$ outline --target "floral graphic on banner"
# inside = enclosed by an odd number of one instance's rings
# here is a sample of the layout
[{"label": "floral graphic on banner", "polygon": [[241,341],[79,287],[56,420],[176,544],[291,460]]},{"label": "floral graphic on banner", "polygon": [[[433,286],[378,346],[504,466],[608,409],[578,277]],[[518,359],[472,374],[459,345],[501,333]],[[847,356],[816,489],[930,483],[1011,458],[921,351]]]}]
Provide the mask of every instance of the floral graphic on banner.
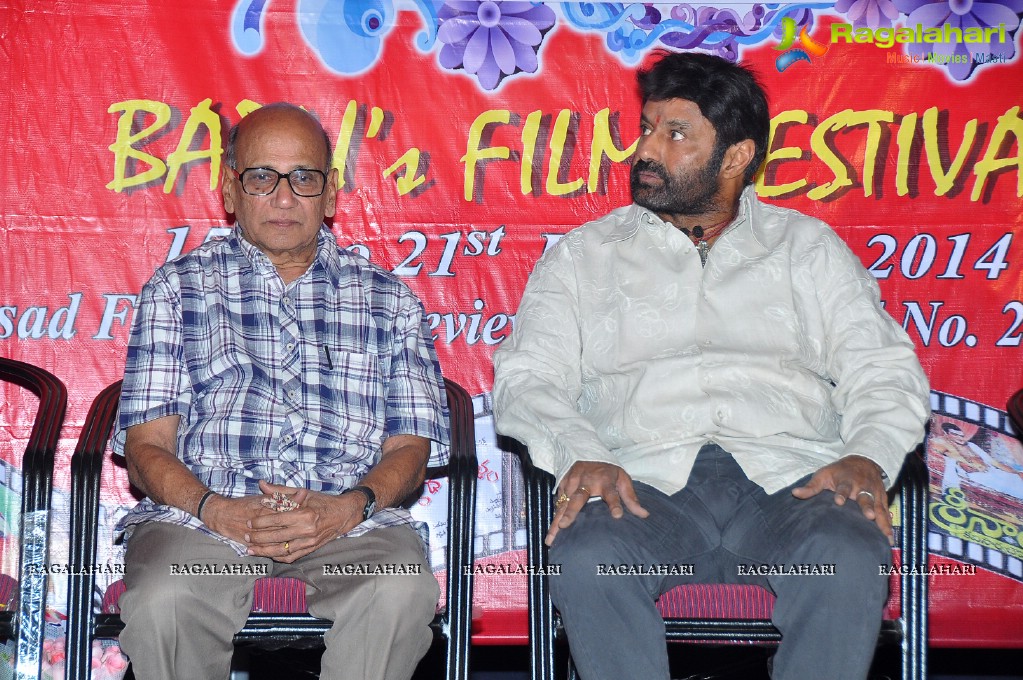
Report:
[{"label": "floral graphic on banner", "polygon": [[925,29],[940,29],[945,31],[947,26],[965,33],[967,29],[1002,28],[997,40],[983,39],[979,41],[937,42],[931,44],[915,42],[906,45],[911,55],[924,55],[929,53],[941,56],[954,80],[962,81],[970,77],[978,65],[986,61],[994,63],[1007,61],[1015,56],[1015,41],[1013,37],[1020,24],[1020,17],[1023,13],[1023,0],[1001,0],[994,2],[976,2],[972,0],[894,0],[896,8],[907,16],[907,25],[913,27],[918,25]]},{"label": "floral graphic on banner", "polygon": [[[302,38],[328,69],[340,75],[359,75],[376,64],[399,9],[420,13],[425,27],[416,37],[416,47],[425,52],[436,52],[440,69],[469,75],[484,92],[495,92],[509,78],[542,72],[541,52],[546,37],[559,23],[567,29],[604,35],[606,49],[627,64],[636,64],[652,49],[701,50],[737,62],[742,49],[784,39],[790,22],[806,34],[814,26],[815,14],[837,17],[847,29],[838,39],[832,31],[830,44],[873,42],[878,48],[904,51],[916,65],[944,69],[954,81],[967,81],[981,65],[1006,63],[1016,57],[1015,37],[1023,11],[1023,0],[839,0],[830,2],[764,3],[726,2],[724,6],[661,3],[533,2],[518,0],[406,0],[407,7],[399,7],[391,0],[298,0],[296,12]],[[250,56],[260,52],[264,44],[265,18],[271,0],[239,0],[232,14],[230,34],[237,51]],[[810,57],[793,53],[786,60],[786,66]]]}]

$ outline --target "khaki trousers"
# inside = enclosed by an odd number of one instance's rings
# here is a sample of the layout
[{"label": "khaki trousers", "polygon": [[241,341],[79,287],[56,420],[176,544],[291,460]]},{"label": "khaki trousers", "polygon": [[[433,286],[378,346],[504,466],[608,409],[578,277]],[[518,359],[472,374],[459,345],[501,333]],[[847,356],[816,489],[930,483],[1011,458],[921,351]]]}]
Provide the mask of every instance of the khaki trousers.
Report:
[{"label": "khaki trousers", "polygon": [[[373,530],[359,537],[338,539],[289,565],[258,557],[239,556],[229,545],[194,530],[166,523],[150,522],[136,529],[127,547],[125,571],[126,591],[119,601],[126,627],[120,637],[121,647],[130,658],[136,680],[226,680],[230,674],[234,634],[241,629],[251,609],[253,581],[263,575],[297,578],[305,582],[310,614],[335,622],[326,636],[320,678],[324,680],[408,680],[433,640],[429,625],[435,614],[440,589],[425,558],[420,537],[410,527],[392,527]],[[350,575],[342,574],[344,565],[397,565],[390,571],[417,571],[405,565],[418,565],[419,574]]]}]

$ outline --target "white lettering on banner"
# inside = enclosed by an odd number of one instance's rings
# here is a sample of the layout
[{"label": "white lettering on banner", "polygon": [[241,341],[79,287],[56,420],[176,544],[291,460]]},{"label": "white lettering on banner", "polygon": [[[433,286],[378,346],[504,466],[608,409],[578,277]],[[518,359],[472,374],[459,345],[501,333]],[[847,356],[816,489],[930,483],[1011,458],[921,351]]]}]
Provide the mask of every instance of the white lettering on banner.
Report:
[{"label": "white lettering on banner", "polygon": [[67,294],[71,301],[69,305],[57,308],[51,315],[48,306],[28,306],[19,313],[18,306],[0,306],[0,339],[10,338],[16,333],[21,340],[46,338],[51,340],[62,339],[69,340],[77,333],[74,327],[83,294],[79,292]]},{"label": "white lettering on banner", "polygon": [[[494,257],[501,253],[501,241],[505,233],[505,226],[501,225],[491,232],[474,230],[467,233],[453,232],[439,235],[433,239],[419,230],[410,230],[397,237],[397,244],[411,243],[411,252],[391,271],[396,275],[404,277],[415,277],[421,274],[428,253],[435,256],[437,249],[430,247],[433,242],[443,241],[440,254],[436,258],[436,265],[429,270],[426,275],[432,277],[453,277],[452,265],[456,257]],[[371,252],[365,244],[351,244],[348,249],[371,260]]]},{"label": "white lettering on banner", "polygon": [[98,331],[93,337],[94,340],[112,340],[111,327],[116,320],[120,325],[124,329],[130,328],[131,320],[128,316],[128,311],[134,312],[137,302],[137,296],[130,294],[119,294],[110,293],[102,295],[106,302]]},{"label": "white lettering on banner", "polygon": [[545,233],[541,235],[545,242],[543,252],[541,253],[541,257],[557,244],[566,234],[560,233],[554,234],[552,233]]},{"label": "white lettering on banner", "polygon": [[[867,243],[867,247],[882,246],[882,252],[867,269],[879,280],[889,278],[895,268],[889,261],[897,262],[899,266],[898,274],[915,281],[935,271],[935,279],[963,279],[962,266],[972,234],[966,233],[946,237],[954,245],[946,257],[939,247],[939,241],[932,234],[920,233],[910,238],[904,247],[901,255],[897,260],[893,260],[899,246],[897,238],[890,234],[876,234]],[[974,254],[973,271],[984,271],[987,279],[997,279],[1009,265],[1006,259],[1013,237],[1013,233],[1004,233],[980,255]]]},{"label": "white lettering on banner", "polygon": [[[182,254],[191,229],[191,225],[184,225],[179,227],[175,227],[167,229],[168,233],[172,234],[172,242],[165,261],[169,261],[176,258]],[[231,233],[232,228],[228,227],[214,227],[209,229],[203,243],[207,242],[215,238],[225,237]]]},{"label": "white lettering on banner", "polygon": [[514,327],[514,315],[498,313],[485,318],[482,312],[485,307],[485,302],[478,298],[472,303],[476,313],[469,314],[449,312],[442,314],[438,312],[427,313],[427,317],[435,342],[444,342],[451,345],[460,335],[467,345],[476,345],[481,339],[485,345],[493,346],[501,343],[508,335]]},{"label": "white lettering on banner", "polygon": [[[967,318],[960,314],[952,314],[942,318],[940,310],[945,305],[945,301],[933,301],[922,303],[915,301],[902,301],[902,306],[907,310],[900,324],[911,335],[919,336],[921,344],[926,347],[931,346],[933,339],[942,347],[953,347],[957,346],[976,347],[979,343],[978,336],[967,332],[968,324]],[[1002,314],[1008,318],[1005,329],[993,344],[998,347],[1019,347],[1023,338],[1023,301],[1011,300],[1002,307]],[[929,312],[925,311],[924,306],[929,307]]]}]

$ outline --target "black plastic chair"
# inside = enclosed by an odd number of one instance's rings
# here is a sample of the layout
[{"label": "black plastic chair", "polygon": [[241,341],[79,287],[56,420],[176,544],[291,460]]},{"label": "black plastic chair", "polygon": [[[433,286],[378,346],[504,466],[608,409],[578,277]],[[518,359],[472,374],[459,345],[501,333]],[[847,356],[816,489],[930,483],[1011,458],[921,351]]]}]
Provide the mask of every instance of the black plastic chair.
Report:
[{"label": "black plastic chair", "polygon": [[[97,582],[93,570],[96,553],[101,470],[117,407],[121,384],[117,382],[104,389],[94,401],[72,461],[71,563],[83,566],[68,578],[68,604],[69,622],[65,676],[67,680],[89,680],[93,639],[116,638],[124,626],[118,613],[95,613],[92,596]],[[445,380],[451,431],[450,461],[446,466],[427,469],[428,478],[448,477],[449,482],[447,568],[446,580],[447,602],[431,624],[436,639],[447,642],[445,679],[468,680],[471,625],[473,539],[477,466],[472,399],[467,392],[453,381]],[[235,644],[254,644],[271,648],[318,645],[332,623],[305,613],[253,612],[235,639]]]},{"label": "black plastic chair", "polygon": [[22,461],[22,482],[18,599],[15,609],[0,612],[0,638],[16,640],[15,677],[22,679],[41,677],[41,652],[44,632],[43,619],[47,586],[48,535],[50,526],[50,505],[54,459],[67,404],[67,389],[60,380],[45,370],[20,361],[0,357],[0,379],[20,386],[34,393],[40,399],[34,422]]},{"label": "black plastic chair", "polygon": [[[526,486],[529,579],[530,651],[532,663],[532,680],[555,680],[555,645],[567,644],[564,628],[558,614],[552,605],[546,580],[543,575],[549,566],[547,549],[543,540],[552,518],[555,481],[552,475],[534,466],[524,446],[507,439],[507,447],[520,455]],[[668,594],[678,593],[685,600],[694,589],[710,587],[709,597],[722,616],[718,618],[665,618],[666,641],[704,644],[745,644],[775,646],[781,639],[781,635],[771,622],[768,614],[751,619],[738,614],[733,589],[744,589],[758,600],[754,609],[765,609],[773,605],[773,597],[760,586],[731,586],[715,584],[710,586],[681,586],[662,596],[662,602]],[[898,618],[886,618],[883,622],[878,644],[897,644],[901,646],[902,680],[925,680],[927,648],[927,575],[903,573],[898,576],[900,608]],[[902,519],[900,531],[901,547],[901,564],[912,566],[926,565],[927,492],[928,478],[922,447],[908,456],[895,486],[900,490],[899,501]],[[567,677],[576,678],[576,671],[569,652]],[[721,595],[733,596],[724,604]],[[708,597],[706,590],[700,596]]]}]

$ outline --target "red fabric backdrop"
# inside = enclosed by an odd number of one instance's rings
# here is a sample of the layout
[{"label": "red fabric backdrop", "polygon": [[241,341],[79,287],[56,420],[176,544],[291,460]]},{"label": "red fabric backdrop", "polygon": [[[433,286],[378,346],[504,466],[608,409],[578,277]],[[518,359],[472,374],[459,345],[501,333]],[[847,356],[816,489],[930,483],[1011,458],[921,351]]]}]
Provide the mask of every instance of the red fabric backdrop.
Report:
[{"label": "red fabric backdrop", "polygon": [[[831,24],[860,21],[842,2],[780,6],[742,4],[707,16],[644,5],[547,4],[548,14],[528,14],[540,41],[517,45],[516,72],[494,83],[485,66],[471,74],[445,29],[454,14],[481,3],[300,2],[108,1],[77,3],[10,0],[0,7],[0,112],[0,354],[44,366],[68,383],[70,400],[54,487],[66,496],[68,458],[92,397],[120,375],[134,297],[158,265],[226,227],[218,186],[222,126],[261,103],[287,99],[315,112],[337,144],[344,183],[333,228],[342,244],[357,244],[373,261],[399,272],[426,302],[445,372],[480,397],[478,426],[486,424],[492,350],[510,333],[517,302],[533,264],[553,237],[628,201],[626,151],[638,133],[634,65],[655,47],[678,47],[671,35],[695,35],[691,23],[719,31],[695,46],[738,55],[762,75],[774,118],[772,152],[757,190],[764,197],[829,221],[880,280],[888,311],[908,328],[935,390],[984,413],[1002,411],[1010,393],[1023,386],[1020,343],[1023,332],[1023,267],[1021,261],[1023,174],[1023,68],[1015,52],[1021,8],[1013,1],[971,4],[978,17],[984,7],[1000,6],[1008,42],[981,46],[1007,58],[962,68],[909,60],[914,46],[829,42]],[[1020,645],[1023,605],[1017,514],[1004,514],[1000,568],[981,568],[975,577],[933,579],[932,638],[937,644]],[[0,458],[16,470],[35,405],[7,387],[0,394]],[[480,578],[479,604],[488,611],[525,608],[523,579]],[[484,513],[514,515],[500,504],[514,498],[514,468],[494,449],[491,434],[483,443],[498,487]],[[797,40],[804,54],[781,71],[786,16],[807,27],[818,49]],[[112,509],[133,502],[122,470],[107,476],[105,499]],[[518,538],[484,549],[484,556],[515,560]],[[914,25],[911,1],[874,3],[898,8],[896,24]],[[355,27],[322,23],[338,8],[351,12]],[[935,396],[936,409],[967,422],[985,422],[945,410],[947,402]],[[988,421],[1017,456],[1008,427]],[[531,6],[504,2],[506,16]],[[743,20],[721,29],[727,11]]]}]

